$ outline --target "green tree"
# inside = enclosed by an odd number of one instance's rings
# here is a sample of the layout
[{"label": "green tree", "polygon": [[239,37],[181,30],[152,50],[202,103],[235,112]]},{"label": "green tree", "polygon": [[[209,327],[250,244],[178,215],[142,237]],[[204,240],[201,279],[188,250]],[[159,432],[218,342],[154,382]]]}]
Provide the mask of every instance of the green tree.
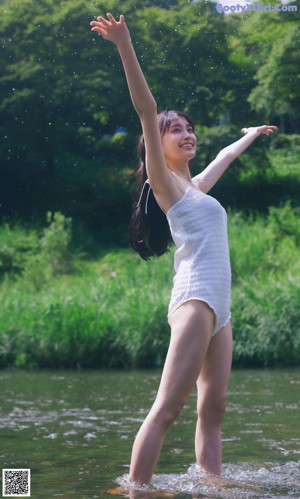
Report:
[{"label": "green tree", "polygon": [[281,131],[284,132],[285,124],[285,116],[288,120],[299,119],[298,105],[300,101],[300,80],[299,76],[300,58],[300,31],[298,25],[293,23],[289,27],[288,31],[279,39],[275,42],[265,63],[257,72],[255,78],[257,85],[252,91],[249,97],[249,101],[255,110],[264,112],[268,120],[272,119],[274,116],[280,118]]},{"label": "green tree", "polygon": [[[71,3],[63,1],[41,0],[38,4],[32,0],[21,2],[14,0],[1,6],[0,26],[2,51],[0,63],[3,70],[0,80],[0,101],[1,131],[4,137],[1,147],[2,208],[5,214],[10,214],[10,206],[15,212],[27,215],[40,210],[43,214],[49,209],[55,210],[62,205],[68,191],[62,181],[65,169],[69,170],[79,156],[82,161],[96,152],[92,149],[97,137],[111,128],[107,106],[111,96],[111,80],[118,87],[120,83],[120,69],[115,71],[113,62],[109,79],[101,63],[95,64],[95,56],[99,51],[99,45],[89,32],[89,21],[97,13],[80,0]],[[107,47],[106,58],[117,59],[117,55]]]},{"label": "green tree", "polygon": [[[120,167],[135,165],[135,160],[130,133],[134,138],[141,128],[131,103],[121,63],[116,49],[89,31],[89,21],[104,9],[88,5],[83,0],[65,1],[42,0],[37,3],[33,0],[12,0],[0,6],[0,29],[2,50],[0,56],[2,72],[0,79],[0,130],[4,139],[0,146],[2,215],[15,214],[29,216],[39,214],[43,220],[46,211],[62,211],[74,217],[91,213],[100,220],[99,213],[110,206],[113,212],[115,191],[119,187]],[[197,120],[209,125],[222,112],[228,95],[227,49],[223,19],[216,15],[212,4],[204,2],[196,3],[177,1],[159,3],[160,7],[142,0],[126,0],[122,5],[140,59],[160,108],[177,107],[191,113]],[[120,125],[129,130],[128,141],[117,145],[114,140],[110,145],[104,135],[113,135]],[[120,2],[112,0],[109,7],[116,15],[120,14]],[[114,192],[107,189],[107,179],[116,182]],[[116,168],[115,174],[106,172],[113,163]]]},{"label": "green tree", "polygon": [[[297,12],[283,12],[272,10],[273,11],[250,12],[225,16],[228,27],[229,41],[231,50],[230,57],[235,66],[232,80],[234,99],[232,112],[235,123],[244,124],[249,119],[253,122],[258,119],[277,119],[278,125],[285,112],[290,123],[290,131],[294,131],[300,126],[295,117],[294,109],[297,98],[297,91],[299,59],[299,34],[297,28]],[[288,98],[290,105],[283,110],[282,101],[282,96],[289,94],[291,89],[291,94]],[[292,2],[289,6],[295,5],[299,9],[299,0]],[[261,0],[260,5],[271,3],[266,0]]]},{"label": "green tree", "polygon": [[[89,30],[89,20],[104,12],[103,7],[87,4],[82,0],[41,0],[37,3],[33,0],[8,0],[0,3],[1,68],[0,83],[0,132],[3,139],[0,145],[0,218],[20,216],[44,219],[47,211],[60,211],[76,220],[80,219],[98,229],[108,224],[107,211],[111,212],[109,223],[116,224],[127,217],[130,210],[130,193],[136,161],[134,145],[141,128],[131,102],[121,62],[116,49]],[[221,115],[231,114],[232,123],[243,126],[257,122],[258,118],[278,113],[297,125],[297,101],[299,97],[297,70],[299,63],[299,33],[294,16],[277,12],[241,14],[225,16],[217,12],[213,2],[179,0],[169,1],[111,0],[108,8],[117,15],[125,14],[141,64],[160,109],[175,108],[189,112],[197,124],[210,127],[217,125]],[[129,132],[122,136],[115,133],[121,125]],[[252,108],[247,101],[249,94]],[[212,134],[221,135],[213,129]]]},{"label": "green tree", "polygon": [[188,3],[180,0],[180,8],[167,11],[162,8],[150,8],[142,10],[138,14],[139,19],[137,27],[142,60],[150,86],[157,100],[160,109],[165,108],[175,108],[184,110],[192,115],[196,121],[207,125],[216,123],[220,114],[226,109],[230,100],[230,87],[229,76],[231,67],[228,61],[229,50],[226,38],[226,26],[222,17],[216,15],[214,3],[206,2]]}]

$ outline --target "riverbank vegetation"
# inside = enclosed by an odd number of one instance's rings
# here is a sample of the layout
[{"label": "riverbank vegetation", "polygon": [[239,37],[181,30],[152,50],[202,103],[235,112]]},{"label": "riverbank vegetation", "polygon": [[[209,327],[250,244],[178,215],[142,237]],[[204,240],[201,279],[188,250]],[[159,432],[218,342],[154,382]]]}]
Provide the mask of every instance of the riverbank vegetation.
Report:
[{"label": "riverbank vegetation", "polygon": [[[166,316],[173,275],[173,250],[165,256],[145,262],[129,249],[112,250],[96,257],[88,258],[71,251],[71,222],[57,212],[41,234],[18,227],[3,226],[1,232],[1,259],[3,278],[0,290],[1,325],[0,332],[0,367],[83,368],[118,367],[149,367],[162,365],[169,340],[169,328]],[[231,250],[233,283],[232,309],[234,332],[234,366],[277,366],[296,365],[300,360],[300,312],[299,308],[300,294],[299,276],[300,272],[299,246],[300,242],[300,208],[292,209],[289,202],[280,208],[271,208],[267,215],[248,216],[235,212],[229,212],[229,233]]]}]

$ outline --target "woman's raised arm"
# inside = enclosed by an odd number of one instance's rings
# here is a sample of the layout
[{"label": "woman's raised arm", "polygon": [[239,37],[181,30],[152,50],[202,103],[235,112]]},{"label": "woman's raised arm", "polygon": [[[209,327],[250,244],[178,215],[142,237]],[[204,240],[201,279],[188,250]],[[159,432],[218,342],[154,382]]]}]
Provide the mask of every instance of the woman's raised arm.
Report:
[{"label": "woman's raised arm", "polygon": [[274,132],[277,128],[276,126],[265,125],[257,127],[243,128],[242,131],[245,135],[245,136],[221,150],[214,160],[207,166],[203,172],[193,178],[199,183],[199,187],[203,192],[207,192],[212,188],[229,166],[239,155],[243,153],[258,136],[262,134],[268,135]]},{"label": "woman's raised arm", "polygon": [[149,88],[140,66],[134,49],[131,42],[131,37],[123,15],[120,16],[120,20],[116,21],[112,14],[108,13],[106,18],[99,16],[96,21],[91,21],[92,30],[99,33],[103,38],[114,43],[117,47],[123,64],[128,85],[133,105],[141,121],[144,137],[146,149],[146,154],[147,172],[151,187],[157,192],[168,188],[168,184],[170,180],[169,172],[164,157],[157,117],[157,109],[156,102]]},{"label": "woman's raised arm", "polygon": [[120,16],[120,20],[116,21],[112,14],[108,13],[107,16],[108,20],[101,16],[97,17],[97,21],[91,21],[92,30],[97,32],[105,39],[115,44],[119,51],[124,68],[133,105],[140,118],[142,119],[144,112],[156,112],[156,102],[148,86],[138,61],[133,47],[131,41],[131,37],[123,15]]}]

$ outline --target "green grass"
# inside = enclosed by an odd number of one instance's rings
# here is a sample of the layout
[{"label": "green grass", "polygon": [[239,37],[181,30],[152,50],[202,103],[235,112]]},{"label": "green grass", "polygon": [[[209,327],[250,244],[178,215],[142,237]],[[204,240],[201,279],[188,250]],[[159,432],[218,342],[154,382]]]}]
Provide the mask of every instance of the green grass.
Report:
[{"label": "green grass", "polygon": [[[158,325],[166,322],[166,310],[164,305],[168,300],[168,275],[171,265],[170,256],[164,258],[165,266],[158,260],[148,264],[138,259],[136,255],[128,251],[116,251],[95,262],[83,265],[79,275],[64,276],[47,283],[39,292],[34,292],[21,280],[13,284],[9,282],[3,283],[1,297],[3,316],[1,321],[2,339],[4,334],[7,346],[5,356],[2,347],[2,365],[12,361],[20,367],[27,365],[51,367],[76,367],[79,363],[82,367],[148,365],[156,365],[161,363],[163,339],[166,343],[167,326]],[[11,356],[12,351],[18,352],[17,358],[13,360]],[[164,329],[164,335],[159,334],[160,329]]]},{"label": "green grass", "polygon": [[[2,281],[0,288],[0,367],[53,368],[148,367],[159,366],[163,363],[169,340],[169,328],[166,317],[173,276],[173,251],[163,257],[145,262],[129,249],[111,251],[104,256],[91,260],[80,258],[66,247],[67,238],[62,238],[61,231],[66,230],[63,223],[43,235],[41,244],[37,244],[37,236],[18,227],[0,231],[0,246],[2,250]],[[299,254],[300,234],[299,211],[287,204],[281,208],[271,209],[268,216],[246,217],[238,213],[229,213],[229,233],[233,276],[232,305],[234,336],[234,364],[241,366],[262,366],[295,365],[300,362],[300,261]],[[47,255],[49,240],[56,253],[54,262]],[[72,265],[58,265],[60,257],[64,263],[71,258]],[[64,241],[61,255],[58,247]],[[7,252],[2,243],[5,239]],[[6,252],[11,256],[5,260]],[[50,271],[54,265],[56,272]]]},{"label": "green grass", "polygon": [[259,217],[246,220],[240,215],[233,215],[229,228],[233,276],[232,305],[234,332],[234,364],[252,366],[298,365],[300,360],[300,310],[298,305],[300,298],[300,257],[299,253],[300,235],[300,225],[299,210],[292,210],[289,203],[280,209],[271,209],[268,218]]}]

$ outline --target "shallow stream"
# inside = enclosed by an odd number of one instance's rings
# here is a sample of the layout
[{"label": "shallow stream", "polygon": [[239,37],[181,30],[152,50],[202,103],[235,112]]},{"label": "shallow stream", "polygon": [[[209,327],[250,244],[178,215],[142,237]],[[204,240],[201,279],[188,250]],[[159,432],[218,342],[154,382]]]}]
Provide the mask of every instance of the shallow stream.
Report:
[{"label": "shallow stream", "polygon": [[[0,456],[1,468],[31,468],[31,498],[67,497],[108,499],[113,491],[115,497],[128,496],[126,489],[132,441],[154,398],[160,377],[160,371],[50,371],[44,372],[0,371]],[[204,498],[285,498],[300,498],[300,418],[300,369],[288,370],[233,370],[231,378],[227,413],[223,426],[223,455],[224,469],[222,479],[213,481],[202,475],[195,463],[193,444],[195,425],[196,391],[192,394],[178,421],[168,434],[152,485],[146,489],[132,493],[129,497],[165,497],[174,496],[179,499]]]}]

